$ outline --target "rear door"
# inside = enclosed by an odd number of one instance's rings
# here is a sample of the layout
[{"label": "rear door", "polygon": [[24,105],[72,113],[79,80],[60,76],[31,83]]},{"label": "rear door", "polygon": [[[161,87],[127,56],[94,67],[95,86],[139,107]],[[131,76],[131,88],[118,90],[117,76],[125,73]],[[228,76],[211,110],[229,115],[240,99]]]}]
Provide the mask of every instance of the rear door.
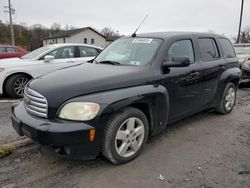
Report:
[{"label": "rear door", "polygon": [[202,73],[203,80],[202,85],[202,98],[201,100],[203,105],[205,105],[211,102],[215,97],[220,76],[224,70],[225,62],[220,52],[219,51],[218,44],[215,38],[211,37],[202,37],[197,39],[198,44],[199,46],[199,50],[200,62],[203,70]]},{"label": "rear door", "polygon": [[78,46],[79,51],[77,53],[77,61],[79,61],[86,62],[94,59],[100,52],[101,51],[97,49],[92,47],[84,46]]}]

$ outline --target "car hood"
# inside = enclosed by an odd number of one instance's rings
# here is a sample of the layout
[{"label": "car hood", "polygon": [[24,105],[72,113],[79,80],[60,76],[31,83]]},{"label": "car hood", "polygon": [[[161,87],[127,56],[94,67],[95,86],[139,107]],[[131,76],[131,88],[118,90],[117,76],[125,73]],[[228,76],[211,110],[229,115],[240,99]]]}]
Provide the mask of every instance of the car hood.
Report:
[{"label": "car hood", "polygon": [[52,73],[42,76],[31,81],[28,85],[28,87],[42,94],[46,98],[48,102],[50,107],[58,108],[58,105],[72,98],[88,94],[102,91],[134,86],[147,83],[147,81],[152,80],[153,74],[152,70],[147,66],[119,66],[98,64],[84,63],[86,64],[78,65],[73,67],[62,69]]},{"label": "car hood", "polygon": [[33,62],[29,60],[26,60],[18,58],[9,58],[7,59],[1,59],[0,62],[0,68],[9,68],[21,66],[28,65]]}]

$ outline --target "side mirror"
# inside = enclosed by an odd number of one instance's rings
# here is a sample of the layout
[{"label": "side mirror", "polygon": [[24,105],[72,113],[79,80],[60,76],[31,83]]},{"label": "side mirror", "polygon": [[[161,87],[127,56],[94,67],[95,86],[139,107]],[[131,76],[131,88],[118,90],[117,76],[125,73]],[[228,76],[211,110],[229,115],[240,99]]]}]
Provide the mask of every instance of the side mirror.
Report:
[{"label": "side mirror", "polygon": [[163,62],[163,66],[166,67],[188,67],[190,64],[190,59],[187,57],[173,57],[172,60],[172,62],[166,61]]},{"label": "side mirror", "polygon": [[55,59],[55,57],[51,55],[46,55],[44,58],[45,63],[46,62],[49,62]]}]

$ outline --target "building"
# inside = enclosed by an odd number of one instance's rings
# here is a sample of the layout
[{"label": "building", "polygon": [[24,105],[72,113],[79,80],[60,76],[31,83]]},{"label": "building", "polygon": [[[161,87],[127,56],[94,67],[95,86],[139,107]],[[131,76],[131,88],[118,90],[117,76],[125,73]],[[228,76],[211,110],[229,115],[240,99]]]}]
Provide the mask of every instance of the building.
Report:
[{"label": "building", "polygon": [[104,36],[100,33],[94,29],[90,27],[86,27],[82,28],[74,29],[71,30],[63,31],[56,33],[49,37],[43,39],[43,46],[49,45],[49,44],[68,43],[81,43],[93,45],[101,47],[105,47],[106,46],[112,42],[109,38],[108,41],[105,36]]}]

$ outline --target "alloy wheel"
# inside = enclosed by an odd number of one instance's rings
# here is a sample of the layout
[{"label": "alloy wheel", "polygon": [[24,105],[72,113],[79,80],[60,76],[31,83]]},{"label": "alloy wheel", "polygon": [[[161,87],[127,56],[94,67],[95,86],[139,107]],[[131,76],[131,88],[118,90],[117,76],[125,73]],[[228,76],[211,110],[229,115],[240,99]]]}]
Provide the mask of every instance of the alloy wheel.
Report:
[{"label": "alloy wheel", "polygon": [[139,119],[135,117],[130,117],[132,118],[129,118],[122,123],[117,132],[115,139],[115,148],[117,153],[122,157],[130,157],[136,153],[140,148],[142,146],[145,134],[145,127],[142,121]]},{"label": "alloy wheel", "polygon": [[14,86],[13,87],[15,88],[13,88],[16,94],[20,96],[22,96],[24,92],[24,89],[29,80],[29,79],[25,77],[21,77],[19,78],[14,82]]},{"label": "alloy wheel", "polygon": [[227,92],[225,98],[225,107],[227,111],[228,109],[228,111],[232,109],[235,103],[236,97],[236,92],[234,88],[232,87],[230,87]]}]

